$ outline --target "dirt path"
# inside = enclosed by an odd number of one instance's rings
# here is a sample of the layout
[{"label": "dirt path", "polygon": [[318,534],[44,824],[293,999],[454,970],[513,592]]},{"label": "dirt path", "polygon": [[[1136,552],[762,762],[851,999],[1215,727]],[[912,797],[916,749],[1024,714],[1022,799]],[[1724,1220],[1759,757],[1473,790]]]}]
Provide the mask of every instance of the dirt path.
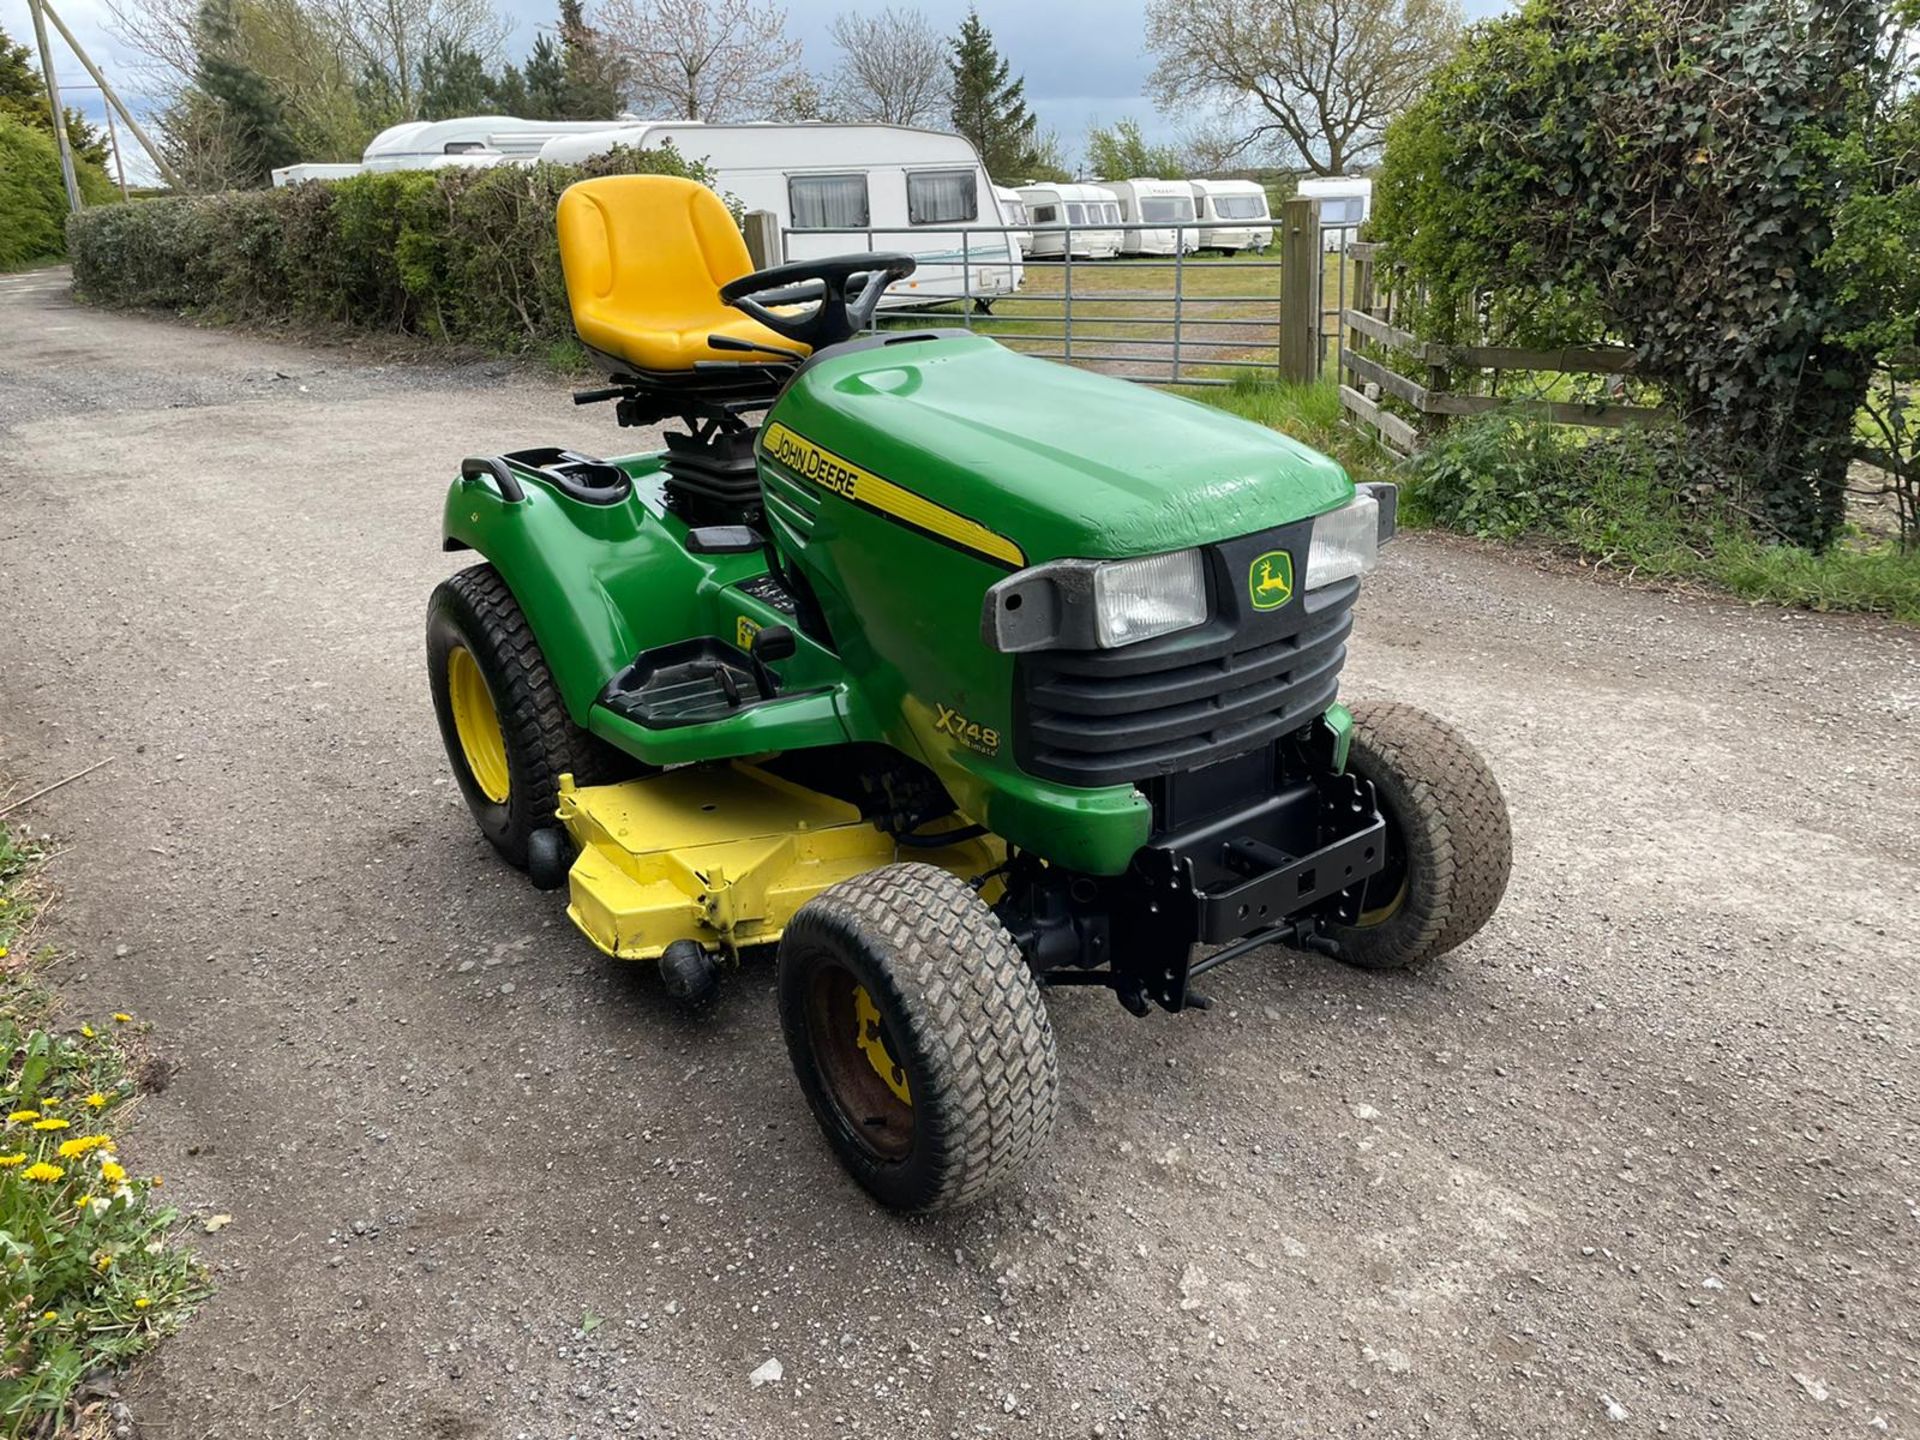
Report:
[{"label": "dirt path", "polygon": [[[703,1022],[677,1018],[650,975],[606,963],[482,845],[448,781],[422,677],[422,606],[451,561],[436,545],[444,478],[462,454],[556,441],[602,452],[622,445],[604,411],[575,411],[559,384],[504,370],[365,369],[338,355],[74,308],[50,273],[0,280],[0,764],[30,788],[111,754],[113,766],[33,807],[70,848],[55,870],[75,998],[150,1019],[179,1074],[145,1105],[136,1148],[183,1204],[236,1217],[199,1244],[219,1275],[216,1300],[128,1386],[156,1440],[292,1437],[1542,1435],[1841,1436],[1920,1433],[1920,944],[1920,639],[1914,632],[1609,589],[1476,548],[1404,538],[1362,602],[1348,692],[1413,696],[1459,721],[1491,755],[1511,794],[1519,853],[1508,903],[1481,939],[1431,974],[1384,981],[1280,951],[1220,971],[1213,1012],[1137,1021],[1093,993],[1056,1001],[1066,1100],[1053,1152],[1003,1198],[959,1217],[905,1224],[875,1211],[834,1167],[787,1073],[765,969],[749,970]],[[773,1356],[785,1380],[752,1389],[748,1373]]]}]

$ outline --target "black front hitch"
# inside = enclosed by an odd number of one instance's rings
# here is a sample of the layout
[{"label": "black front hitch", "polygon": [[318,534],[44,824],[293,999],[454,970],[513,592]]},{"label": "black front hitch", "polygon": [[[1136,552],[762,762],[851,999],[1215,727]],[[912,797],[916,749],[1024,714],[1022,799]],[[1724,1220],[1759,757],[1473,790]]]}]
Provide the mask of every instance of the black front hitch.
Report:
[{"label": "black front hitch", "polygon": [[[1320,927],[1357,920],[1364,882],[1385,867],[1385,827],[1371,783],[1350,775],[1323,772],[1224,820],[1215,817],[1185,834],[1166,836],[1139,851],[1124,877],[1088,877],[1016,859],[999,912],[1045,986],[1108,986],[1129,1010],[1144,1015],[1154,1004],[1173,1013],[1209,1003],[1190,985],[1195,977],[1262,946],[1277,943],[1314,951],[1331,948]],[[1196,946],[1219,946],[1196,961]]]}]

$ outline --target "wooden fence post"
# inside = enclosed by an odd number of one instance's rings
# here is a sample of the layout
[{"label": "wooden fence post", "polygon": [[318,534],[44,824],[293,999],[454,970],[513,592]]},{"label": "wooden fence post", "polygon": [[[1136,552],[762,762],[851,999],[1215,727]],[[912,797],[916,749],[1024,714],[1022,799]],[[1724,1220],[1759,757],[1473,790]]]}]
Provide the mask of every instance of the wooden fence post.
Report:
[{"label": "wooden fence post", "polygon": [[1281,281],[1278,360],[1281,378],[1309,383],[1318,377],[1321,347],[1319,330],[1322,305],[1322,251],[1318,199],[1296,196],[1282,203],[1278,224],[1280,235]]},{"label": "wooden fence post", "polygon": [[746,243],[756,271],[770,268],[784,263],[784,251],[778,214],[772,211],[754,210],[745,213],[743,229]]}]

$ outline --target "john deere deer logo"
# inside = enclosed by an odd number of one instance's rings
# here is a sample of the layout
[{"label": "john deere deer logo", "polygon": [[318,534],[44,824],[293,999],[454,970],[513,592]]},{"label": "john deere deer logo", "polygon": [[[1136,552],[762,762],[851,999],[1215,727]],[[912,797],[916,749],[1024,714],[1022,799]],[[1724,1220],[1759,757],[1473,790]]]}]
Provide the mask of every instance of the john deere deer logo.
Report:
[{"label": "john deere deer logo", "polygon": [[1254,560],[1250,569],[1249,584],[1251,601],[1256,610],[1271,610],[1285,605],[1291,598],[1294,588],[1294,576],[1292,558],[1286,550],[1266,552]]}]

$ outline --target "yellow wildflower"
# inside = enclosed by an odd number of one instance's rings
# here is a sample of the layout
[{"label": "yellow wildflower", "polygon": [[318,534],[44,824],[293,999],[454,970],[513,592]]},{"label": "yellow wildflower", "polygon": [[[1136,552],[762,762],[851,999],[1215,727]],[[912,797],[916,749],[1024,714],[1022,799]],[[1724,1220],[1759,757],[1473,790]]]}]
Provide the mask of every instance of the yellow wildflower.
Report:
[{"label": "yellow wildflower", "polygon": [[7,956],[9,952],[8,947],[0,944],[0,960],[4,960]]},{"label": "yellow wildflower", "polygon": [[94,1134],[78,1137],[62,1142],[58,1149],[61,1157],[71,1159],[81,1157],[97,1149],[111,1151],[115,1148],[113,1142],[109,1136],[102,1134]]},{"label": "yellow wildflower", "polygon": [[112,1254],[101,1252],[96,1255],[94,1263],[97,1269],[104,1271],[110,1268],[113,1262]]},{"label": "yellow wildflower", "polygon": [[62,1102],[61,1097],[52,1095],[44,1097],[41,1102],[42,1106],[45,1110],[52,1110],[57,1109]]},{"label": "yellow wildflower", "polygon": [[76,1209],[84,1211],[91,1207],[93,1203],[93,1197],[89,1195],[82,1195],[76,1202]]},{"label": "yellow wildflower", "polygon": [[8,1113],[7,1122],[11,1124],[26,1123],[40,1118],[40,1111],[31,1109],[22,1109]]},{"label": "yellow wildflower", "polygon": [[110,1184],[119,1184],[126,1179],[127,1173],[123,1167],[111,1160],[102,1162],[101,1169],[102,1178]]},{"label": "yellow wildflower", "polygon": [[82,1024],[80,1032],[84,1038],[95,1038],[96,1033],[90,1025]]},{"label": "yellow wildflower", "polygon": [[33,1122],[32,1128],[41,1131],[51,1131],[68,1128],[70,1122],[63,1118],[53,1117],[46,1117]]},{"label": "yellow wildflower", "polygon": [[45,1162],[38,1162],[22,1171],[23,1178],[31,1182],[49,1183],[60,1180],[65,1173],[62,1168]]},{"label": "yellow wildflower", "polygon": [[26,1152],[22,1151],[7,1155],[0,1155],[0,1168],[11,1168],[22,1164],[26,1159]]},{"label": "yellow wildflower", "polygon": [[108,1104],[108,1097],[102,1093],[96,1091],[85,1097],[85,1104],[96,1110],[103,1108]]},{"label": "yellow wildflower", "polygon": [[133,1303],[136,1309],[144,1310],[150,1306],[151,1302],[149,1296],[141,1295],[136,1298]]},{"label": "yellow wildflower", "polygon": [[125,1012],[115,1012],[112,1018],[118,1023],[130,1023],[133,1017],[129,1014]]},{"label": "yellow wildflower", "polygon": [[42,1321],[50,1323],[54,1323],[58,1321],[59,1317],[58,1312],[50,1310],[43,1313],[41,1317]]}]

